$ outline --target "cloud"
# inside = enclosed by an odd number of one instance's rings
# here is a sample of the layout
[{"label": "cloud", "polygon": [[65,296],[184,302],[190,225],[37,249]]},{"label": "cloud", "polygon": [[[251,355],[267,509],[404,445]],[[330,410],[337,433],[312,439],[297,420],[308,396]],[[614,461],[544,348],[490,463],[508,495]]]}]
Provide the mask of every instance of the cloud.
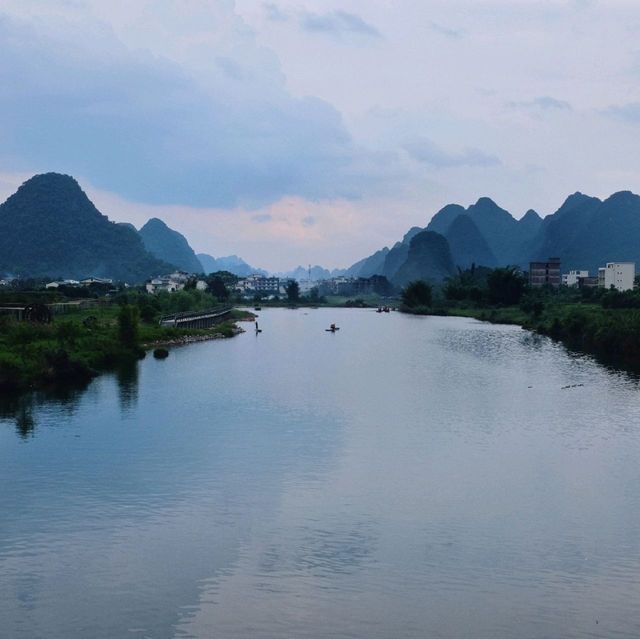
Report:
[{"label": "cloud", "polygon": [[310,32],[327,34],[338,38],[342,38],[346,35],[354,35],[363,36],[371,38],[381,38],[382,36],[379,30],[367,22],[358,15],[340,10],[321,14],[306,12],[302,14],[300,21],[302,28]]},{"label": "cloud", "polygon": [[542,96],[529,101],[515,101],[509,102],[509,106],[512,108],[537,111],[551,111],[555,110],[564,111],[572,111],[573,107],[569,102],[548,96]]},{"label": "cloud", "polygon": [[303,226],[307,227],[307,228],[311,227],[315,225],[317,221],[316,217],[315,217],[311,215],[306,215],[301,221]]},{"label": "cloud", "polygon": [[496,156],[485,153],[479,149],[469,148],[460,153],[450,153],[442,149],[432,141],[426,138],[417,138],[409,142],[405,143],[404,148],[413,159],[419,162],[438,168],[473,167],[486,167],[497,166],[501,164],[500,159]]},{"label": "cloud", "polygon": [[603,114],[607,116],[627,123],[634,124],[640,123],[640,102],[632,102],[621,105],[613,105],[601,112]]},{"label": "cloud", "polygon": [[431,21],[429,25],[432,31],[451,39],[458,39],[462,37],[464,33],[464,31],[460,29],[455,29],[439,24],[435,22]]},{"label": "cloud", "polygon": [[[223,22],[219,37],[230,41],[223,47],[199,43],[197,73],[187,64],[140,49],[128,48],[109,27],[95,20],[61,21],[39,19],[24,21],[0,14],[0,166],[14,170],[56,170],[83,176],[100,188],[114,191],[132,200],[152,203],[228,207],[258,207],[292,194],[310,199],[357,198],[380,179],[368,175],[376,160],[355,145],[337,110],[321,98],[291,96],[274,55],[258,47],[251,32],[241,25],[231,33]],[[228,18],[237,18],[228,4],[214,10],[231,12]]]},{"label": "cloud", "polygon": [[263,6],[267,19],[274,22],[288,22],[289,16],[285,12],[281,10],[277,4],[270,2],[264,2]]},{"label": "cloud", "polygon": [[263,224],[268,222],[272,220],[272,215],[270,214],[257,214],[252,216],[252,221],[259,224]]}]

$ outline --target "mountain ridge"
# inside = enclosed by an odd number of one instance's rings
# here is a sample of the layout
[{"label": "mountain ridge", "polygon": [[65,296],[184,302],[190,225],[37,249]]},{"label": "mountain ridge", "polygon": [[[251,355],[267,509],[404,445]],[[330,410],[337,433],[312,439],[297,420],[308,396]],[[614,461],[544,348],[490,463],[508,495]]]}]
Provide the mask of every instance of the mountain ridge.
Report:
[{"label": "mountain ridge", "polygon": [[155,217],[148,220],[144,226],[138,231],[148,252],[167,263],[173,264],[181,270],[190,273],[198,273],[202,270],[200,261],[184,236],[171,228],[163,221]]},{"label": "mountain ridge", "polygon": [[173,268],[173,266],[156,258],[147,252],[138,233],[128,226],[111,221],[97,209],[72,176],[56,173],[36,174],[24,183],[0,206],[0,271],[23,276],[56,276],[77,279],[93,276],[132,282],[139,282]]}]

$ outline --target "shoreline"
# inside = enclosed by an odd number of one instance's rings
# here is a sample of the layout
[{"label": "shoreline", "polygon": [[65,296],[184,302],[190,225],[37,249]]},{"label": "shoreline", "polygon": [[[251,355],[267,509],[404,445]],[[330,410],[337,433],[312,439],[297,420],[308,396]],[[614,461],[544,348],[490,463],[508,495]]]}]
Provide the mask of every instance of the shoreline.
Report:
[{"label": "shoreline", "polygon": [[172,338],[143,343],[139,346],[147,351],[157,347],[168,346],[184,346],[189,344],[214,340],[223,339],[230,339],[247,331],[241,327],[235,326],[232,330],[230,335],[226,335],[222,333],[218,332],[207,335],[198,334],[190,335],[184,335],[176,338]]},{"label": "shoreline", "polygon": [[535,317],[514,306],[492,309],[472,309],[454,308],[432,313],[414,313],[403,311],[408,314],[447,317],[463,317],[489,323],[516,326],[533,334],[547,337],[556,343],[562,344],[567,351],[593,357],[601,365],[636,375],[640,373],[640,340],[626,324],[629,316],[624,314],[623,309],[595,309],[579,304],[564,304],[553,308],[550,315]]},{"label": "shoreline", "polygon": [[[205,329],[179,329],[179,335],[175,329],[162,329],[170,334],[155,340],[140,340],[137,344],[128,346],[118,341],[109,328],[98,333],[88,334],[71,342],[63,343],[52,338],[50,327],[28,326],[26,330],[45,331],[48,341],[44,347],[35,339],[29,340],[29,349],[0,366],[0,399],[13,399],[27,393],[56,388],[71,388],[84,385],[99,376],[143,359],[156,348],[184,346],[188,344],[234,337],[246,331],[237,324],[242,321],[255,321],[255,315],[242,312],[240,316]],[[94,344],[99,339],[100,350],[89,352],[85,348],[87,343]]]}]

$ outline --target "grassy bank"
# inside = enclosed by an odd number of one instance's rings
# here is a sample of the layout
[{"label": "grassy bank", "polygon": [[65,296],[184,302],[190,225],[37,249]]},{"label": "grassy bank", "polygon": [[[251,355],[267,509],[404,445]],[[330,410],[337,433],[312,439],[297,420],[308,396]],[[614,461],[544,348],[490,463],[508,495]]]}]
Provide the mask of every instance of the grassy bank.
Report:
[{"label": "grassy bank", "polygon": [[231,319],[208,329],[182,329],[160,326],[156,321],[140,322],[138,307],[130,305],[106,304],[67,315],[55,316],[51,324],[37,324],[0,318],[0,392],[9,393],[31,388],[63,384],[78,384],[86,382],[101,371],[110,370],[145,356],[145,346],[178,343],[195,338],[202,339],[234,336],[238,331],[235,321],[252,318],[252,314],[242,311],[234,311]]},{"label": "grassy bank", "polygon": [[566,288],[531,288],[518,270],[509,268],[489,269],[478,268],[465,271],[447,281],[441,288],[436,289],[423,282],[412,282],[403,292],[402,311],[419,314],[463,316],[495,323],[514,324],[561,341],[571,349],[596,355],[601,361],[628,369],[640,370],[640,290],[620,292],[614,290]]},{"label": "grassy bank", "polygon": [[537,314],[528,313],[517,307],[509,307],[493,309],[465,308],[450,308],[445,314],[453,316],[462,316],[495,323],[520,325],[524,328],[563,342],[569,349],[596,355],[601,361],[637,371],[640,370],[640,310],[632,309],[604,309],[596,305],[575,303],[550,305],[543,313]]}]

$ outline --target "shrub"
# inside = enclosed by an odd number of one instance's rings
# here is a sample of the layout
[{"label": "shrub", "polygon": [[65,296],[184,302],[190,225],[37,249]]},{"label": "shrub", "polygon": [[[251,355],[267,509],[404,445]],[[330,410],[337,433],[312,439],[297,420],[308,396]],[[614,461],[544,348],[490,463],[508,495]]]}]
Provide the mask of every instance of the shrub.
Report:
[{"label": "shrub", "polygon": [[403,305],[410,309],[418,309],[418,307],[430,307],[432,303],[432,287],[426,282],[422,280],[416,280],[416,281],[409,283],[402,292],[402,301]]},{"label": "shrub", "polygon": [[118,336],[122,345],[132,349],[138,347],[139,335],[139,316],[138,309],[130,305],[123,305],[120,310],[118,317]]}]

